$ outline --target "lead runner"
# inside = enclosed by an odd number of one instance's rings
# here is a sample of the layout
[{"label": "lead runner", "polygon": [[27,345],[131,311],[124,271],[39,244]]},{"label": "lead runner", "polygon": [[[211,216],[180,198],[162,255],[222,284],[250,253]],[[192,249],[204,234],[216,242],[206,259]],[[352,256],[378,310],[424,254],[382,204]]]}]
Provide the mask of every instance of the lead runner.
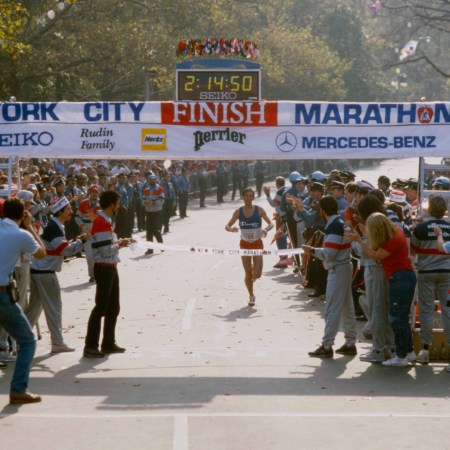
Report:
[{"label": "lead runner", "polygon": [[[241,231],[240,249],[264,249],[262,238],[266,237],[268,232],[273,228],[273,224],[262,207],[252,205],[256,194],[252,188],[248,187],[243,190],[243,195],[244,206],[235,210],[229,222],[225,225],[225,230],[229,232],[236,232]],[[248,306],[255,306],[255,296],[253,290],[254,281],[261,277],[263,265],[263,256],[241,256],[242,262],[245,272],[245,284],[249,294],[249,299]],[[262,230],[262,218],[269,225]],[[234,226],[236,221],[239,221],[239,228]]]}]

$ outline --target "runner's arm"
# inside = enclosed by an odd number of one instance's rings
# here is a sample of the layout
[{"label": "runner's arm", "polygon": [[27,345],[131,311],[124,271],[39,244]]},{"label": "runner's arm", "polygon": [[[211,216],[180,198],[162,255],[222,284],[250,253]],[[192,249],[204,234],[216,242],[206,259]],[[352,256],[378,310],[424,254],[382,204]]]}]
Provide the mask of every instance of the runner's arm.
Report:
[{"label": "runner's arm", "polygon": [[239,209],[237,209],[233,214],[231,219],[230,220],[225,226],[225,230],[229,232],[238,232],[239,230],[239,228],[237,227],[233,227],[234,223],[238,220],[239,216]]},{"label": "runner's arm", "polygon": [[274,227],[273,223],[267,215],[265,211],[262,207],[258,207],[259,209],[259,213],[261,217],[268,225],[266,228],[261,231],[261,237],[263,237],[267,236],[268,232]]}]

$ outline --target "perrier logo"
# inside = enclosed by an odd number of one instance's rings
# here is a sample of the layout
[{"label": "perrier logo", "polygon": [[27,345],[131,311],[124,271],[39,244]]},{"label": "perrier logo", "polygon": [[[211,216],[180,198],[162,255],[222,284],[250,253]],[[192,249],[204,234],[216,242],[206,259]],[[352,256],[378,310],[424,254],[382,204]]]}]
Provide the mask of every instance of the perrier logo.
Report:
[{"label": "perrier logo", "polygon": [[235,131],[231,131],[227,128],[223,130],[215,130],[204,132],[198,131],[194,132],[195,141],[194,150],[199,151],[202,146],[206,143],[214,141],[229,141],[243,145],[246,138],[246,134],[239,132]]}]

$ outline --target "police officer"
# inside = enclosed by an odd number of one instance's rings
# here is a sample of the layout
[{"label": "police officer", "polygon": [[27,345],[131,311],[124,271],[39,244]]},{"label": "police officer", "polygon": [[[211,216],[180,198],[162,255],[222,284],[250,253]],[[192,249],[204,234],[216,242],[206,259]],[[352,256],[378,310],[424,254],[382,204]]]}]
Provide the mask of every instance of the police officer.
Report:
[{"label": "police officer", "polygon": [[385,196],[389,195],[389,191],[390,185],[391,185],[390,180],[387,176],[383,175],[382,175],[378,178],[377,183],[377,185],[380,190],[385,194]]},{"label": "police officer", "polygon": [[166,171],[163,176],[163,180],[161,184],[164,190],[164,201],[161,218],[162,222],[163,230],[163,234],[169,233],[169,229],[171,213],[173,209],[173,206],[176,196],[174,187],[170,180],[170,174]]},{"label": "police officer", "polygon": [[115,186],[115,191],[119,194],[120,198],[120,206],[117,213],[115,231],[118,237],[119,238],[123,238],[128,237],[128,210],[130,203],[129,189],[127,187],[127,177],[124,173],[120,173],[117,178],[117,183]]},{"label": "police officer", "polygon": [[204,163],[200,163],[197,173],[199,189],[199,196],[200,208],[202,208],[206,207],[205,202],[207,191],[207,174],[206,167]]},{"label": "police officer", "polygon": [[344,218],[345,209],[348,207],[348,203],[345,198],[344,195],[345,183],[337,180],[331,182],[330,190],[331,195],[335,198],[338,204],[338,212],[342,219],[343,218]]},{"label": "police officer", "polygon": [[215,174],[216,175],[217,195],[217,203],[220,203],[219,204],[224,202],[224,198],[223,198],[226,193],[226,178],[225,169],[222,161],[219,161]]},{"label": "police officer", "polygon": [[187,211],[188,199],[190,188],[190,183],[187,170],[185,167],[182,167],[181,173],[177,179],[178,196],[179,202],[179,207],[180,219],[187,218]]}]

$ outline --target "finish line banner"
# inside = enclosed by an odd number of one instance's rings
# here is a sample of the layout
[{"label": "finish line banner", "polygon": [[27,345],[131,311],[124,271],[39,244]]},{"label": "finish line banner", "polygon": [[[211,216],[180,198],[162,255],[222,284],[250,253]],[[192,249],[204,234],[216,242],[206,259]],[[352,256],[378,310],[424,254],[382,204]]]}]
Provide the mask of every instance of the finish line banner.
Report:
[{"label": "finish line banner", "polygon": [[64,158],[161,159],[302,159],[338,158],[347,159],[448,156],[450,147],[450,102],[420,103],[333,103],[263,102],[123,102],[51,103],[1,103],[0,108],[0,156]]}]

